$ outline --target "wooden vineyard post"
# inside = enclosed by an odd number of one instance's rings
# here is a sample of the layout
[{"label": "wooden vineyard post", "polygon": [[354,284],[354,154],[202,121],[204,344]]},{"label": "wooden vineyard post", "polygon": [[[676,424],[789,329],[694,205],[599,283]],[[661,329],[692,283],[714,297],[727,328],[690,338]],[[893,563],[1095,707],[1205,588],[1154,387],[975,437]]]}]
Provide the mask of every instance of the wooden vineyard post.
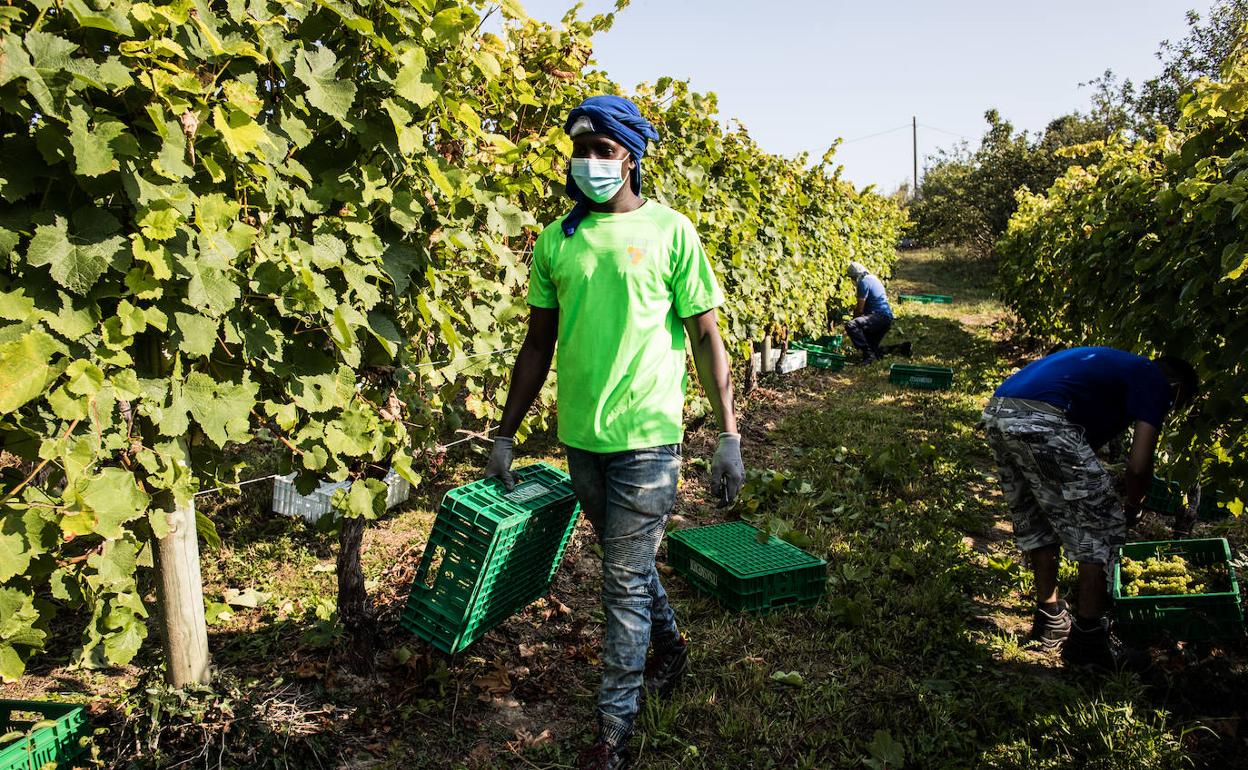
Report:
[{"label": "wooden vineyard post", "polygon": [[748,394],[752,392],[757,385],[758,375],[759,368],[755,366],[753,354],[761,349],[761,345],[757,342],[751,342],[749,348],[749,352],[746,363],[746,374],[743,389],[743,394]]},{"label": "wooden vineyard post", "polygon": [[[161,491],[154,496],[152,509],[167,513],[169,533],[155,542],[154,563],[157,575],[157,595],[166,669],[166,682],[175,687],[207,683],[211,679],[194,497],[179,505],[171,491]],[[167,365],[161,340],[150,333],[142,333],[135,339],[134,358],[142,376],[156,378],[167,376]],[[159,431],[148,416],[140,416],[138,423],[146,446],[156,446]],[[189,440],[178,441],[181,462],[189,463]]]},{"label": "wooden vineyard post", "polygon": [[771,362],[772,344],[772,336],[768,334],[763,337],[761,356],[761,372],[767,372],[775,371]]},{"label": "wooden vineyard post", "polygon": [[194,501],[193,497],[188,503],[168,505],[170,533],[157,541],[155,560],[157,571],[157,589],[163,635],[167,683],[178,688],[191,684],[207,684],[210,680],[210,666]]},{"label": "wooden vineyard post", "polygon": [[358,672],[367,673],[373,669],[375,654],[376,630],[367,595],[361,563],[362,541],[367,522],[362,516],[343,517],[340,523],[339,550],[337,561],[338,598],[337,603],[340,623],[349,636],[349,665]]}]

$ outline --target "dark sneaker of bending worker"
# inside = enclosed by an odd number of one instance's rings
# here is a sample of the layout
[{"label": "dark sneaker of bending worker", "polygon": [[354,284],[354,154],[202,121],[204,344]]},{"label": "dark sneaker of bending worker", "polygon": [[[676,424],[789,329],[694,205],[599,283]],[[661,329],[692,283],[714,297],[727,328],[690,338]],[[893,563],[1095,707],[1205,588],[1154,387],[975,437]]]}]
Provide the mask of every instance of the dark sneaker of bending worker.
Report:
[{"label": "dark sneaker of bending worker", "polygon": [[854,346],[862,355],[861,363],[866,364],[882,359],[884,352],[880,344],[893,324],[893,314],[882,281],[859,263],[851,261],[847,273],[855,283],[857,302],[854,318],[846,323],[845,330]]},{"label": "dark sneaker of bending worker", "polygon": [[527,335],[517,356],[502,419],[486,473],[511,484],[512,438],[545,381],[557,348],[558,437],[565,447],[573,488],[603,550],[604,670],[597,711],[598,736],[581,757],[581,767],[614,770],[624,767],[643,689],[656,698],[671,690],[687,668],[688,650],[656,570],[655,557],[675,502],[681,464],[688,336],[697,373],[722,432],[711,464],[710,491],[724,503],[733,501],[744,479],[727,353],[719,334],[716,309],[724,298],[693,224],[684,215],[642,196],[642,161],[648,142],[658,135],[632,102],[613,95],[589,98],[569,114],[565,127],[574,145],[566,191],[576,204],[566,218],[545,228],[534,246],[528,293],[531,310]]},{"label": "dark sneaker of bending worker", "polygon": [[[1108,577],[1129,529],[1136,520],[1153,475],[1154,453],[1166,414],[1190,401],[1197,389],[1197,377],[1190,364],[1167,355],[1153,360],[1107,347],[1079,347],[1059,351],[1034,362],[1009,378],[999,387],[983,413],[983,425],[999,469],[1000,482],[1011,511],[1016,542],[1028,556],[1034,572],[1037,603],[1031,637],[1050,650],[1060,647],[1066,664],[1108,670],[1147,667],[1147,654],[1120,647],[1111,637],[1106,619]],[[1126,468],[1124,501],[1116,494],[1114,480],[1097,459],[1096,449],[1133,426],[1133,438]],[[1058,592],[1059,546],[1079,568],[1074,618]]]}]

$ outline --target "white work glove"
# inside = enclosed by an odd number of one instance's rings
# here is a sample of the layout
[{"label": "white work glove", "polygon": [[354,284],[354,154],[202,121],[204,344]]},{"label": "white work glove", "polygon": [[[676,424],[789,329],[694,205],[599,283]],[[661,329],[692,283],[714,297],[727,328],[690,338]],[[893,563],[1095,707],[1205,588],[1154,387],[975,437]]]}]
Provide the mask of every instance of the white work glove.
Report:
[{"label": "white work glove", "polygon": [[718,444],[710,467],[710,489],[713,495],[725,505],[731,504],[737,496],[744,482],[745,471],[741,455],[739,433],[720,433]]},{"label": "white work glove", "polygon": [[502,480],[509,492],[515,488],[515,480],[511,470],[513,459],[514,437],[496,436],[494,440],[485,471],[485,478],[497,477]]}]

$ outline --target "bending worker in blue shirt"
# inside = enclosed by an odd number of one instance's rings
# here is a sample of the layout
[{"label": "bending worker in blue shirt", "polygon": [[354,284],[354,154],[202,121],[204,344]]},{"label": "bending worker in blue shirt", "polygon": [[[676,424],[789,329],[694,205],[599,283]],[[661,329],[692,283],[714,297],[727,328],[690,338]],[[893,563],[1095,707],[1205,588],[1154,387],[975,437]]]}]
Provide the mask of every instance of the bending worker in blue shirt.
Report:
[{"label": "bending worker in blue shirt", "polygon": [[[1000,482],[1012,513],[1014,533],[1019,548],[1028,554],[1034,574],[1037,604],[1031,637],[1047,649],[1061,648],[1065,664],[1111,670],[1148,664],[1141,655],[1113,647],[1103,615],[1107,604],[1107,579],[1129,527],[1134,524],[1153,477],[1153,461],[1160,430],[1169,411],[1190,401],[1198,387],[1197,375],[1186,361],[1166,355],[1153,360],[1108,347],[1080,347],[1059,351],[1034,362],[1008,378],[989,401],[981,420],[999,469]],[[1135,431],[1125,473],[1125,502],[1117,496],[1113,479],[1098,461],[1096,450],[1132,425]],[[1058,594],[1059,544],[1080,569],[1075,620]]]},{"label": "bending worker in blue shirt", "polygon": [[854,318],[845,324],[845,330],[855,348],[862,352],[861,363],[866,364],[881,359],[884,352],[879,344],[892,326],[893,316],[882,281],[858,262],[850,262],[847,273],[856,285],[857,304]]}]

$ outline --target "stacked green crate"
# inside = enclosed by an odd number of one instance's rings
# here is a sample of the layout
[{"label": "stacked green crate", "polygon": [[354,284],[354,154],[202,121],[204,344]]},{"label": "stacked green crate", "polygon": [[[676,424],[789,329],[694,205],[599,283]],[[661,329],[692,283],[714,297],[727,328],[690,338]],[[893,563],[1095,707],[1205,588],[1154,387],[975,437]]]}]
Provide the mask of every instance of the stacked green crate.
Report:
[{"label": "stacked green crate", "polygon": [[759,542],[760,530],[738,521],[675,531],[668,535],[668,565],[697,588],[714,597],[729,609],[740,611],[767,611],[790,605],[809,605],[817,603],[826,591],[826,562],[774,536],[768,536],[765,542]]},{"label": "stacked green crate", "polygon": [[[1244,621],[1237,578],[1231,559],[1229,544],[1225,538],[1140,542],[1125,544],[1120,550],[1113,574],[1112,588],[1118,633],[1130,639],[1147,639],[1162,637],[1178,641],[1206,641],[1241,637],[1244,633]],[[1140,596],[1129,596],[1124,592],[1121,571],[1121,557],[1142,560],[1157,555],[1178,554],[1194,567],[1225,563],[1229,576],[1229,590],[1214,593]]]},{"label": "stacked green crate", "polygon": [[1176,482],[1169,482],[1154,475],[1144,501],[1144,508],[1159,513],[1169,515],[1177,515],[1184,507],[1184,497],[1180,485]]},{"label": "stacked green crate", "polygon": [[401,625],[446,653],[456,653],[547,592],[573,530],[579,510],[567,475],[543,462],[514,470],[517,484],[510,493],[499,479],[480,480],[448,492],[441,506],[400,621]]},{"label": "stacked green crate", "polygon": [[73,760],[84,751],[89,733],[86,712],[83,706],[62,703],[0,700],[0,734],[21,733],[20,737],[0,745],[0,770],[40,770],[46,766],[69,767]]},{"label": "stacked green crate", "polygon": [[832,371],[838,371],[844,367],[846,360],[845,356],[840,353],[841,335],[823,336],[819,341],[799,340],[794,342],[792,346],[797,349],[806,351],[807,366]]},{"label": "stacked green crate", "polygon": [[900,301],[912,301],[925,303],[948,304],[952,303],[953,298],[948,295],[916,293],[914,294],[899,294]]}]

